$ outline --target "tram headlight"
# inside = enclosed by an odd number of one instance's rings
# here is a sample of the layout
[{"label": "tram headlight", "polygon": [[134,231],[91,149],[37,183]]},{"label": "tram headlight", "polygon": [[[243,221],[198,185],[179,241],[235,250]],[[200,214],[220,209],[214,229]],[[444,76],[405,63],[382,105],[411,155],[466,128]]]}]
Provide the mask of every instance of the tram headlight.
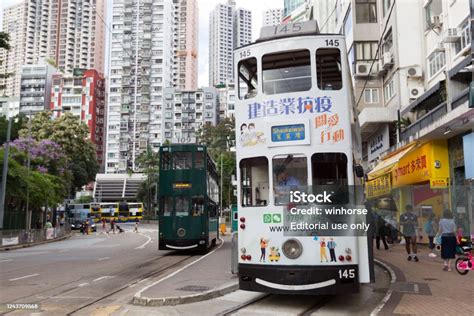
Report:
[{"label": "tram headlight", "polygon": [[177,235],[180,237],[184,237],[186,234],[186,230],[183,228],[179,228],[177,231]]},{"label": "tram headlight", "polygon": [[289,239],[283,243],[282,248],[283,253],[287,258],[291,259],[295,259],[301,256],[303,249],[302,245],[300,241],[296,239]]}]

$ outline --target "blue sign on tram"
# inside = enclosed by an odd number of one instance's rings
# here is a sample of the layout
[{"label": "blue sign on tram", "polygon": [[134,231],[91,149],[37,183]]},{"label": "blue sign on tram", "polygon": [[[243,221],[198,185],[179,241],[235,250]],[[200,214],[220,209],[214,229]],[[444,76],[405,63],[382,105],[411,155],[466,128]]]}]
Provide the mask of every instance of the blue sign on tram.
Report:
[{"label": "blue sign on tram", "polygon": [[291,125],[286,125],[272,126],[271,130],[271,134],[272,142],[294,141],[305,140],[305,128],[304,124],[293,124]]}]

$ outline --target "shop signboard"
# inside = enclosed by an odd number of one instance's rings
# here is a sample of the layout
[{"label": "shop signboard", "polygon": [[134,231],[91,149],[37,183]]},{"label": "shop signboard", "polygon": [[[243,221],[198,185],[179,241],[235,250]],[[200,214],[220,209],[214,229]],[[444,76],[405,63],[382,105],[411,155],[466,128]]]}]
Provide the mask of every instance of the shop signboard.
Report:
[{"label": "shop signboard", "polygon": [[373,161],[374,160],[381,154],[389,149],[389,131],[388,124],[377,131],[373,136],[369,138],[368,143],[368,158],[369,162]]},{"label": "shop signboard", "polygon": [[392,186],[391,185],[391,179],[390,174],[385,174],[381,176],[367,182],[366,189],[366,198],[368,199],[390,194]]}]

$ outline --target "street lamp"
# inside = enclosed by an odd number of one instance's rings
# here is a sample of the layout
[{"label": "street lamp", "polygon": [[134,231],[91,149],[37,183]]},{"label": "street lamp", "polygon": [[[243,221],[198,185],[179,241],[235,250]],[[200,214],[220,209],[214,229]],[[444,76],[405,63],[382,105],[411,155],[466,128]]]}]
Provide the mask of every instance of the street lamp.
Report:
[{"label": "street lamp", "polygon": [[11,134],[12,117],[10,116],[8,120],[7,135],[5,146],[3,164],[2,176],[2,180],[0,204],[0,229],[3,229],[3,223],[5,208],[6,185],[7,180],[8,168],[8,156],[9,146]]}]

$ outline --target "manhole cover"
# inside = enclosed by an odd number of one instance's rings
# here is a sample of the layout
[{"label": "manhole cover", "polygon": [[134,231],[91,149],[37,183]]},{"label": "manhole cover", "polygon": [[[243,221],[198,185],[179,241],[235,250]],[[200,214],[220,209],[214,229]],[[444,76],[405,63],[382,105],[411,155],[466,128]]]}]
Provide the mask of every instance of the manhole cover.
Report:
[{"label": "manhole cover", "polygon": [[433,278],[423,278],[423,280],[428,281],[441,281],[439,279]]},{"label": "manhole cover", "polygon": [[191,285],[187,286],[177,289],[178,290],[184,291],[201,292],[209,290],[211,288],[204,286],[196,286]]}]

